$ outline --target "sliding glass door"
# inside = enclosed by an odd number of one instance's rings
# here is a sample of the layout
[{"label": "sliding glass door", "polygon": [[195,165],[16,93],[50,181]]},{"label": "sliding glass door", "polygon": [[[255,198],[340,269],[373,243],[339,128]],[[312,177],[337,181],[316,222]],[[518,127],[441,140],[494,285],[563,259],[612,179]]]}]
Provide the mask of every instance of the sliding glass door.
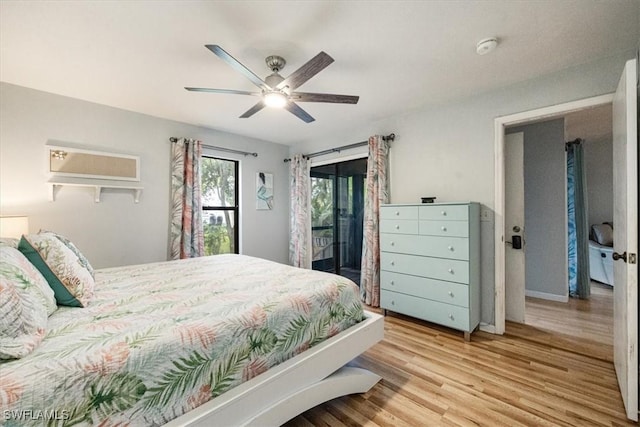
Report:
[{"label": "sliding glass door", "polygon": [[363,227],[363,214],[365,195],[365,184],[367,164],[367,158],[314,167],[311,168],[311,190],[313,249],[313,269],[335,273],[349,278],[359,285],[362,249]]}]

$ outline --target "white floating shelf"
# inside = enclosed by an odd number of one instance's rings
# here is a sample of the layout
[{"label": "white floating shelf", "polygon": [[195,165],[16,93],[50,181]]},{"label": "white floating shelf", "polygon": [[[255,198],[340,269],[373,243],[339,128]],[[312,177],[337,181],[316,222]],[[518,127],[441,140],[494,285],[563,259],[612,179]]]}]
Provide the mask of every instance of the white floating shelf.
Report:
[{"label": "white floating shelf", "polygon": [[143,189],[139,184],[129,183],[122,181],[117,181],[90,179],[66,178],[57,177],[48,181],[47,183],[49,187],[49,201],[55,201],[55,196],[59,188],[63,186],[80,187],[86,187],[93,188],[95,193],[94,200],[98,204],[101,200],[101,194],[103,189],[114,189],[131,190],[133,193],[135,203],[138,203]]}]

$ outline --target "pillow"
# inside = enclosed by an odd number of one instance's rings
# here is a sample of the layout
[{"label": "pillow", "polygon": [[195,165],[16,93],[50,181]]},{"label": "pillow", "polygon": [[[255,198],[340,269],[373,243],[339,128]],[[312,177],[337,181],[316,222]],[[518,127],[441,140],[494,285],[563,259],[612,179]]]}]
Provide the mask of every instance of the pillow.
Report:
[{"label": "pillow", "polygon": [[610,224],[604,223],[602,224],[592,225],[592,229],[593,239],[598,243],[605,246],[613,246],[613,229]]},{"label": "pillow", "polygon": [[43,276],[29,261],[19,250],[8,246],[0,246],[0,277],[4,280],[8,281],[20,289],[33,295],[39,303],[45,307],[47,315],[51,315],[57,308],[56,301],[53,291]]},{"label": "pillow", "polygon": [[88,260],[70,240],[65,237],[58,234],[54,232],[45,230],[40,230],[38,234],[50,234],[54,236],[58,239],[77,256],[79,260],[83,267],[87,269],[93,278],[95,278],[94,270]]},{"label": "pillow", "polygon": [[47,320],[47,314],[45,306],[38,301],[34,294],[29,292],[25,289],[14,285],[11,280],[1,275],[0,280],[0,359],[11,359],[24,357],[33,351],[40,343],[44,337]]},{"label": "pillow", "polygon": [[95,282],[91,274],[82,264],[76,254],[66,246],[55,236],[51,234],[31,234],[22,236],[18,248],[26,257],[42,274],[54,292],[56,301],[60,305],[79,307],[86,307],[93,296]]},{"label": "pillow", "polygon": [[0,246],[8,246],[13,248],[17,248],[18,247],[19,239],[13,238],[0,238]]}]

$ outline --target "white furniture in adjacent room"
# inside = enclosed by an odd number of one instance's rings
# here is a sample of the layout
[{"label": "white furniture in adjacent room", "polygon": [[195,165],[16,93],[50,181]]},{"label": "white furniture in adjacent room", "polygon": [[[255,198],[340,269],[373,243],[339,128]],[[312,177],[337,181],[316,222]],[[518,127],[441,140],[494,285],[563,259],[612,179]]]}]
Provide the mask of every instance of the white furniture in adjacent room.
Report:
[{"label": "white furniture in adjacent room", "polygon": [[381,281],[381,308],[403,314],[463,331],[465,340],[470,340],[470,335],[480,323],[480,278],[479,203],[464,203],[400,204],[382,205],[380,215]]}]

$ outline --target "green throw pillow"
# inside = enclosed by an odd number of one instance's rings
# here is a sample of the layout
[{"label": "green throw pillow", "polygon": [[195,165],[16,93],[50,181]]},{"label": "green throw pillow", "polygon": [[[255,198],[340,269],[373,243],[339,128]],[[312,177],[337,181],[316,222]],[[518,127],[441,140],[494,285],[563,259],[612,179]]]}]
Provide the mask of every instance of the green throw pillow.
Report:
[{"label": "green throw pillow", "polygon": [[59,305],[78,307],[86,307],[93,296],[95,282],[91,273],[83,264],[75,253],[70,249],[53,234],[38,234],[22,235],[18,248],[43,275],[54,292],[56,300]]}]

